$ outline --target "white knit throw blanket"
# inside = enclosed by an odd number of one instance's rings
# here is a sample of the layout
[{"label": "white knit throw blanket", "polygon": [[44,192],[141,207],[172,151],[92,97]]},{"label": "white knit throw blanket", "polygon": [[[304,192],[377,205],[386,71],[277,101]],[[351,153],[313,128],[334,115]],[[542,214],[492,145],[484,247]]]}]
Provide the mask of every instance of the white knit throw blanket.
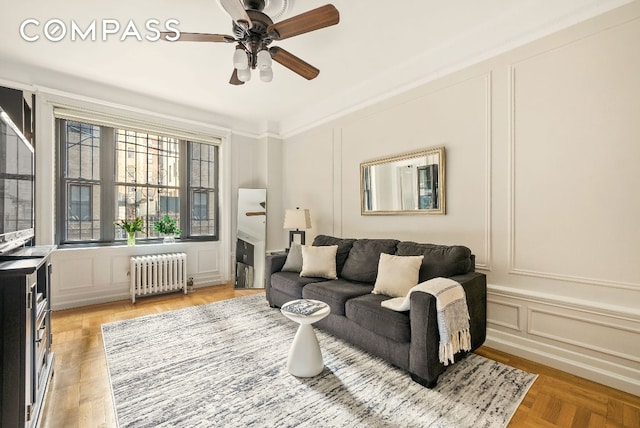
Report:
[{"label": "white knit throw blanket", "polygon": [[440,338],[439,359],[445,366],[454,362],[454,354],[462,350],[467,351],[471,350],[471,340],[468,309],[466,299],[466,295],[462,286],[457,282],[448,278],[439,277],[418,284],[409,290],[408,294],[404,297],[393,298],[382,302],[383,307],[397,311],[406,311],[410,309],[410,294],[415,291],[422,291],[431,294],[436,298],[437,320]]}]

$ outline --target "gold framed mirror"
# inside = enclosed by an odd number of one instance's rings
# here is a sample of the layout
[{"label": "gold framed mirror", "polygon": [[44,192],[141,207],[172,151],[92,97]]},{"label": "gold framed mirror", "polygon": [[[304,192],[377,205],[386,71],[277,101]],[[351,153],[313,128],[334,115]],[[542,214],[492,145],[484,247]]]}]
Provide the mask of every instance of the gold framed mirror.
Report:
[{"label": "gold framed mirror", "polygon": [[360,164],[361,210],[361,215],[395,215],[418,214],[445,214],[445,147],[435,147],[423,150],[372,160]]}]

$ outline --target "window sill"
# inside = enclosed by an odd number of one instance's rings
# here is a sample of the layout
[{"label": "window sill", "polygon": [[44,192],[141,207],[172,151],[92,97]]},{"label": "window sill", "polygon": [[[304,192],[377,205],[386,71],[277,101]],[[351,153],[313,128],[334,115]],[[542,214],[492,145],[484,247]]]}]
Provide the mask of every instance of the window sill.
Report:
[{"label": "window sill", "polygon": [[144,240],[137,240],[135,246],[128,246],[126,240],[106,243],[102,242],[65,243],[56,245],[58,250],[86,250],[112,248],[131,248],[142,247],[146,248],[151,247],[159,247],[163,248],[178,247],[183,247],[184,245],[197,244],[216,243],[221,242],[216,238],[187,238],[185,239],[178,239],[175,243],[169,244],[165,244],[162,239]]}]

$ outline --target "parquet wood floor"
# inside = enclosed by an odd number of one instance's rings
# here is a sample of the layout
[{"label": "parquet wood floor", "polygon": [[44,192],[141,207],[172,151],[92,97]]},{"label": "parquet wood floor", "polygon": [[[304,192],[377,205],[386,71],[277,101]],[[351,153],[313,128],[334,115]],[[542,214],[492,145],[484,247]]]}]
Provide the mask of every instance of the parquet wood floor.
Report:
[{"label": "parquet wood floor", "polygon": [[[52,312],[53,349],[56,354],[55,373],[50,386],[41,423],[42,428],[111,428],[116,426],[100,327],[103,323],[132,318],[190,306],[204,304],[263,291],[259,290],[235,290],[232,285],[220,285],[198,289],[190,294],[170,294],[140,299],[133,306],[129,300]],[[580,428],[611,427],[640,428],[640,398],[533,362],[482,346],[476,353],[484,356],[539,375],[536,381],[513,417],[509,427],[569,427]]]}]

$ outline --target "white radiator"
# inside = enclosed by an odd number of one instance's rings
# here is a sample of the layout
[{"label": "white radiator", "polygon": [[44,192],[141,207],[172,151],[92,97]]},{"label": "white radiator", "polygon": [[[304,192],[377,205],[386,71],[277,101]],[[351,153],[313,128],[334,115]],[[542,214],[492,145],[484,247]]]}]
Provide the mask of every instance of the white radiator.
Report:
[{"label": "white radiator", "polygon": [[130,291],[132,303],[135,303],[136,296],[142,296],[180,290],[184,290],[184,294],[187,294],[187,286],[186,253],[173,253],[171,254],[163,254],[132,257],[130,260],[130,272],[131,280]]}]

